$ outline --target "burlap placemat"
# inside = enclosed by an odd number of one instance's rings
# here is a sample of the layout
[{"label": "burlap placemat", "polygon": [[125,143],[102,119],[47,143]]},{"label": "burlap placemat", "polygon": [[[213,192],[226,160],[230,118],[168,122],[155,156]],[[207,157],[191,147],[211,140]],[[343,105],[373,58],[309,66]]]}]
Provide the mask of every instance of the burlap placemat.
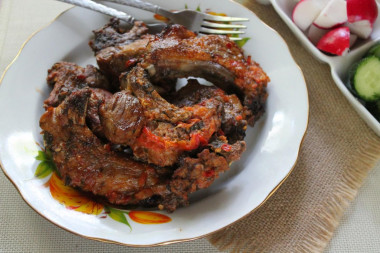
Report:
[{"label": "burlap placemat", "polygon": [[209,237],[209,241],[222,250],[229,250],[253,252],[320,252],[324,250],[338,224],[343,212],[356,195],[367,174],[380,157],[380,140],[357,114],[337,88],[331,77],[328,65],[318,62],[307,52],[276,13],[272,6],[264,6],[257,3],[253,0],[238,1],[254,12],[261,20],[280,33],[287,43],[294,58],[303,71],[308,88],[310,104],[310,115],[308,129],[299,156],[299,160],[291,175],[271,198],[258,210],[242,220],[227,228]]}]

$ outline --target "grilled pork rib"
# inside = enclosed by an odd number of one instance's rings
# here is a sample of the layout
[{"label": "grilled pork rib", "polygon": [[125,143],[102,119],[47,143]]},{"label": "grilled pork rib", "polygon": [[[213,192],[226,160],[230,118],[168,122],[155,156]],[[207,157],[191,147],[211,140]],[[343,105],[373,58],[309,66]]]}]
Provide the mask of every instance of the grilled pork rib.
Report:
[{"label": "grilled pork rib", "polygon": [[40,126],[43,130],[45,146],[52,154],[59,173],[64,180],[66,184],[97,195],[105,197],[110,203],[119,205],[140,204],[148,203],[169,211],[173,211],[179,206],[188,205],[188,195],[196,190],[208,187],[221,173],[229,168],[227,160],[222,156],[205,149],[194,158],[186,157],[180,160],[180,167],[170,174],[167,169],[154,167],[134,160],[124,154],[118,153],[109,149],[86,125],[86,115],[91,95],[91,89],[86,88],[72,93],[57,107],[49,107],[40,120]]},{"label": "grilled pork rib", "polygon": [[74,63],[66,62],[58,62],[53,65],[48,71],[47,83],[53,88],[48,98],[44,102],[45,108],[52,106],[56,107],[69,95],[74,91],[81,89],[85,87],[98,88],[107,91],[111,89],[111,87],[107,79],[98,69],[91,65],[89,65],[83,68]]},{"label": "grilled pork rib", "polygon": [[109,47],[97,52],[96,56],[99,67],[103,70],[115,76],[119,76],[122,72],[127,71],[137,63],[140,62],[142,67],[148,70],[153,82],[155,83],[163,79],[173,79],[192,76],[205,78],[214,84],[220,87],[228,93],[236,93],[242,100],[247,110],[248,122],[251,126],[261,116],[264,110],[264,106],[267,96],[266,88],[269,78],[257,63],[249,57],[245,59],[243,52],[237,45],[226,36],[212,35],[197,37],[196,34],[179,25],[172,25],[159,34],[147,36],[140,40],[136,40],[128,44],[117,45]]},{"label": "grilled pork rib", "polygon": [[61,176],[68,185],[79,188],[85,191],[91,192],[96,195],[105,196],[111,203],[118,204],[133,204],[138,202],[153,195],[153,191],[149,194],[146,193],[146,189],[150,189],[154,186],[160,184],[165,185],[154,168],[146,164],[136,162],[128,158],[109,150],[93,133],[86,125],[86,116],[87,108],[91,94],[90,89],[83,89],[72,93],[57,108],[49,107],[40,120],[40,125],[43,131],[44,136],[45,146],[53,155],[54,161]]},{"label": "grilled pork rib", "polygon": [[[180,25],[172,25],[157,35],[147,34],[147,27],[140,21],[129,31],[123,29],[116,19],[94,33],[96,38],[89,43],[95,53],[99,69],[92,66],[80,67],[73,63],[61,62],[55,64],[48,72],[47,82],[54,88],[44,103],[45,111],[40,120],[46,149],[51,152],[58,171],[68,185],[101,197],[113,204],[151,206],[171,212],[180,206],[188,205],[189,193],[209,187],[220,174],[229,169],[229,164],[239,159],[246,147],[244,136],[248,124],[253,125],[263,112],[267,96],[266,87],[269,78],[256,62],[245,58],[241,49],[227,37],[213,35],[200,37]],[[201,85],[194,79],[189,79],[187,86],[175,91],[176,78],[202,77],[214,83],[218,87]]]}]

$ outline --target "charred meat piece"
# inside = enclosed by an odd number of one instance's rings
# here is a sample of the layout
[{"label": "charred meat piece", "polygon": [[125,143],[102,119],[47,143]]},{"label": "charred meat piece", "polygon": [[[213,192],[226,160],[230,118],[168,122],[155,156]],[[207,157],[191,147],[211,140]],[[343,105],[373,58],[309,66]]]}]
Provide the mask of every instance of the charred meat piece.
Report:
[{"label": "charred meat piece", "polygon": [[81,67],[76,64],[67,62],[58,62],[52,66],[52,68],[48,70],[48,74],[47,81],[49,85],[53,87],[49,97],[44,101],[45,108],[52,106],[55,107],[59,105],[64,99],[74,91],[85,88],[85,87],[98,88],[106,90],[110,90],[110,85],[108,81],[104,75],[97,69],[94,66],[88,65],[84,68]]},{"label": "charred meat piece", "polygon": [[154,88],[153,84],[150,82],[148,73],[144,69],[139,66],[137,66],[129,72],[122,75],[120,79],[122,89],[126,89],[134,94],[140,101],[144,108],[145,117],[146,117],[148,121],[154,120],[175,123],[181,121],[185,121],[191,118],[192,112],[180,108],[170,103],[161,97],[157,91]]},{"label": "charred meat piece", "polygon": [[231,144],[225,135],[215,135],[209,143],[208,146],[212,152],[222,156],[226,159],[228,163],[230,163],[234,161],[239,160],[242,154],[245,150],[246,149],[246,145],[245,141],[243,141],[239,140]]},{"label": "charred meat piece", "polygon": [[92,48],[95,54],[99,68],[110,78],[113,88],[118,89],[119,84],[118,82],[120,74],[134,66],[139,62],[146,51],[146,47],[150,39],[154,35],[147,34],[148,29],[143,22],[135,22],[134,26],[128,31],[120,27],[120,21],[116,19],[111,19],[111,22],[100,29],[94,31],[95,38],[89,42],[90,47]]},{"label": "charred meat piece", "polygon": [[68,96],[73,92],[86,88],[93,87],[89,89],[91,94],[87,108],[87,114],[86,121],[92,131],[99,137],[104,137],[104,130],[99,118],[99,107],[105,100],[109,99],[113,94],[106,90],[110,88],[108,81],[100,71],[93,66],[89,65],[83,68],[73,63],[65,62],[58,62],[49,69],[48,74],[47,81],[49,85],[53,86],[53,89],[50,94],[49,98],[44,101],[45,108],[51,107],[56,107]]},{"label": "charred meat piece", "polygon": [[[242,50],[232,41],[227,36],[212,35],[197,37],[193,33],[192,37],[183,26],[173,25],[157,36],[148,44],[147,53],[142,62],[144,68],[148,69],[153,81],[165,78],[171,79],[192,76],[205,78],[220,87],[228,93],[236,93],[243,100],[243,104],[250,110],[248,122],[252,126],[264,111],[264,106],[267,96],[266,88],[269,78],[256,62],[249,57],[245,59]],[[189,37],[183,36],[185,34]]]},{"label": "charred meat piece", "polygon": [[86,88],[90,91],[90,96],[88,102],[86,116],[86,120],[87,124],[93,133],[97,135],[97,136],[101,138],[105,138],[105,130],[101,122],[99,109],[102,104],[106,101],[110,100],[112,97],[112,93],[109,92],[105,90],[96,88]]},{"label": "charred meat piece", "polygon": [[192,107],[194,113],[194,117],[186,122],[179,122],[175,124],[164,122],[152,122],[143,129],[142,133],[131,146],[134,156],[141,160],[160,166],[169,166],[177,164],[180,156],[186,152],[194,151],[207,145],[213,134],[219,130],[221,121],[220,119],[221,111],[221,106],[220,102],[214,99],[210,99],[203,105],[196,105]]},{"label": "charred meat piece", "polygon": [[97,62],[101,69],[117,78],[123,71],[127,71],[138,62],[142,62],[142,66],[149,71],[153,83],[159,82],[160,80],[181,78],[190,76],[201,77],[208,80],[230,94],[237,94],[245,106],[248,124],[253,125],[264,111],[264,106],[267,96],[266,88],[269,78],[257,63],[252,60],[249,55],[246,59],[241,49],[232,41],[227,36],[212,35],[197,37],[196,34],[179,25],[172,25],[167,28],[160,34],[146,36],[129,44],[125,44],[109,47],[104,49],[97,54]]},{"label": "charred meat piece", "polygon": [[[111,204],[136,204],[140,201],[150,197],[156,194],[160,194],[159,190],[167,191],[164,186],[166,182],[167,178],[160,178],[155,169],[148,165],[137,162],[109,150],[91,131],[87,126],[85,121],[87,108],[91,93],[88,89],[82,89],[71,94],[62,104],[55,108],[49,107],[40,120],[40,125],[43,131],[44,136],[45,146],[53,155],[54,161],[61,176],[68,185],[79,188],[85,191],[91,192],[96,195],[105,196]],[[162,187],[153,188],[158,185]]]},{"label": "charred meat piece", "polygon": [[[197,190],[209,187],[220,174],[229,169],[229,164],[239,159],[247,146],[243,140],[248,122],[252,126],[263,112],[267,96],[266,86],[269,79],[260,66],[249,57],[245,58],[241,49],[227,37],[212,35],[201,37],[179,25],[172,25],[157,35],[147,34],[147,27],[138,21],[130,31],[122,28],[118,20],[113,19],[109,24],[94,32],[95,38],[89,43],[95,54],[100,70],[92,66],[83,68],[71,63],[61,62],[54,65],[49,71],[47,81],[54,88],[44,104],[46,110],[40,121],[46,149],[51,152],[58,171],[66,184],[104,198],[112,204],[154,206],[171,212],[180,206],[188,205],[189,195]],[[203,86],[191,79],[186,87],[175,92],[176,79],[190,76],[205,78],[217,86]]]},{"label": "charred meat piece", "polygon": [[126,89],[131,92],[138,98],[142,106],[148,123],[143,129],[141,134],[131,146],[134,156],[140,160],[148,162],[160,166],[171,166],[178,162],[178,159],[183,152],[194,150],[207,144],[212,135],[220,129],[222,109],[222,103],[217,99],[211,98],[193,106],[180,108],[170,103],[161,97],[150,82],[147,72],[138,65],[127,74],[121,77],[121,87]]},{"label": "charred meat piece", "polygon": [[147,35],[140,39],[125,45],[109,47],[103,49],[97,53],[96,57],[99,68],[105,73],[107,74],[112,81],[114,89],[118,88],[119,84],[118,82],[120,74],[130,69],[140,62],[142,57],[146,53],[146,48],[151,36]]},{"label": "charred meat piece", "polygon": [[162,204],[166,210],[173,211],[178,206],[183,206],[188,205],[188,198],[190,194],[200,189],[204,189],[210,186],[220,174],[229,169],[229,165],[225,158],[209,151],[208,149],[204,149],[202,152],[198,153],[196,158],[187,157],[182,159],[180,163],[180,167],[176,170],[175,170],[168,187],[172,193],[170,198],[165,198]]},{"label": "charred meat piece", "polygon": [[221,129],[224,135],[228,136],[229,143],[234,143],[239,140],[243,140],[245,136],[245,131],[247,127],[247,117],[246,113],[247,111],[242,105],[238,97],[234,94],[228,95],[222,90],[214,86],[208,86],[202,85],[195,79],[189,79],[187,85],[182,88],[170,96],[170,102],[180,107],[189,106],[193,106],[194,104],[201,103],[205,100],[212,98],[216,98],[223,103],[223,109]]},{"label": "charred meat piece", "polygon": [[[147,30],[143,30],[144,26],[141,22],[136,22],[133,28],[127,32],[121,29],[119,23],[114,19],[104,27],[94,32],[96,38],[89,43],[96,55],[97,62],[101,70],[113,77],[113,79],[117,79],[120,74],[128,70],[142,60],[150,51],[148,47],[149,42],[159,39],[152,34],[146,34]],[[165,30],[161,33],[168,37],[172,37],[178,40],[195,36],[194,32],[184,29],[174,29]],[[129,39],[119,39],[126,37]],[[98,44],[101,46],[93,46]]]},{"label": "charred meat piece", "polygon": [[64,180],[66,184],[90,193],[106,198],[109,203],[120,205],[143,205],[156,206],[161,209],[165,209],[171,212],[180,206],[188,204],[188,197],[190,193],[207,187],[223,172],[229,168],[226,159],[206,149],[199,153],[195,159],[189,157],[181,159],[180,166],[171,176],[166,168],[159,168],[135,161],[125,155],[112,151],[97,138],[86,125],[86,114],[91,94],[91,89],[82,89],[71,94],[57,107],[49,107],[40,120],[40,125],[43,131],[45,146],[52,154],[59,173]]},{"label": "charred meat piece", "polygon": [[140,134],[142,129],[146,122],[143,110],[139,100],[124,90],[116,93],[110,98],[106,100],[100,107],[99,112],[103,128],[104,134],[108,140],[115,144],[131,145]]},{"label": "charred meat piece", "polygon": [[93,31],[94,35],[94,39],[89,42],[90,46],[95,53],[96,54],[101,50],[108,47],[119,46],[126,44],[130,44],[130,43],[139,39],[148,32],[148,29],[144,23],[140,21],[135,22],[133,27],[129,31],[124,28],[120,26],[120,20],[116,19],[117,18],[112,18],[110,22],[103,27],[97,30]]}]

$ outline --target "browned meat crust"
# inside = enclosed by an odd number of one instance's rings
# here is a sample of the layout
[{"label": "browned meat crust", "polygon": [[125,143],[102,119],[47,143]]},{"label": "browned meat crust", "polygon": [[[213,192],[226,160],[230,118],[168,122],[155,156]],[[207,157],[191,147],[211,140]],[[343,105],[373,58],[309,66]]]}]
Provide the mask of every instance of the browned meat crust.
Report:
[{"label": "browned meat crust", "polygon": [[43,130],[45,146],[52,154],[59,173],[68,185],[79,188],[84,191],[90,192],[96,195],[103,196],[111,203],[119,205],[138,204],[149,203],[172,212],[179,206],[188,205],[188,195],[196,190],[208,187],[221,173],[229,168],[228,163],[225,158],[206,149],[199,153],[196,158],[184,157],[180,162],[180,166],[171,176],[157,168],[134,161],[126,156],[110,150],[108,145],[104,145],[92,132],[87,126],[85,119],[91,93],[91,89],[82,89],[71,94],[57,107],[49,107],[40,120],[40,125]]},{"label": "browned meat crust", "polygon": [[110,85],[106,77],[97,69],[93,66],[89,65],[83,68],[74,63],[64,62],[58,62],[51,67],[48,71],[47,83],[53,87],[49,97],[44,101],[45,108],[51,106],[56,107],[72,92],[85,87],[98,88],[105,90],[110,90]]},{"label": "browned meat crust", "polygon": [[235,93],[240,96],[245,106],[249,109],[247,122],[252,125],[260,117],[264,110],[264,106],[267,96],[266,88],[269,78],[256,62],[249,57],[245,59],[243,52],[235,43],[225,36],[211,35],[198,37],[187,30],[183,26],[173,25],[162,33],[156,36],[148,45],[147,49],[148,53],[144,57],[142,64],[143,67],[149,69],[153,80],[165,78],[178,78],[192,76],[205,78],[229,93]]},{"label": "browned meat crust", "polygon": [[225,158],[209,151],[206,149],[198,154],[196,158],[187,157],[181,160],[181,165],[174,173],[170,182],[170,191],[174,193],[172,198],[165,199],[164,204],[165,206],[180,205],[188,205],[188,195],[200,189],[204,189],[210,186],[220,174],[229,169],[229,166]]},{"label": "browned meat crust", "polygon": [[172,25],[159,34],[154,36],[146,36],[140,40],[136,40],[129,44],[124,44],[112,46],[104,49],[97,54],[97,60],[99,68],[112,75],[118,77],[122,72],[127,71],[137,63],[142,62],[142,67],[148,70],[153,82],[155,83],[163,79],[173,79],[191,76],[201,77],[207,79],[227,92],[237,94],[244,103],[246,112],[247,120],[250,125],[254,124],[264,111],[264,106],[267,96],[266,88],[269,78],[261,68],[258,63],[254,62],[250,57],[245,58],[243,52],[235,43],[225,36],[212,35],[197,37],[196,34],[179,25]]},{"label": "browned meat crust", "polygon": [[135,22],[134,26],[129,30],[127,30],[120,25],[120,20],[113,18],[110,22],[103,27],[97,30],[93,31],[94,35],[94,39],[89,42],[89,46],[92,48],[95,53],[97,53],[101,50],[108,47],[119,46],[126,44],[130,44],[130,43],[139,39],[148,32],[148,29],[144,23],[140,21]]},{"label": "browned meat crust", "polygon": [[121,83],[121,89],[126,89],[134,94],[140,101],[144,108],[145,116],[148,121],[154,120],[158,121],[162,121],[174,123],[181,121],[185,121],[191,118],[192,114],[191,112],[177,107],[175,105],[171,104],[161,97],[152,84],[149,80],[148,73],[142,68],[139,66],[134,68],[129,72],[122,75],[120,79]]},{"label": "browned meat crust", "polygon": [[91,94],[88,103],[86,115],[86,122],[89,127],[92,131],[93,133],[102,138],[105,138],[105,128],[104,128],[100,118],[100,114],[99,109],[102,104],[106,101],[112,98],[112,93],[103,89],[92,88],[88,88],[91,92]]},{"label": "browned meat crust", "polygon": [[118,89],[119,85],[118,80],[121,73],[129,69],[135,65],[146,51],[146,47],[150,39],[154,35],[147,34],[148,30],[144,23],[140,22],[135,22],[134,26],[128,31],[122,28],[121,28],[119,20],[113,18],[110,23],[99,29],[94,31],[94,39],[89,42],[90,47],[92,48],[95,54],[99,68],[111,79],[113,89]]},{"label": "browned meat crust", "polygon": [[120,204],[128,204],[137,203],[141,198],[139,197],[146,189],[158,184],[162,183],[154,168],[148,165],[136,162],[126,157],[120,155],[108,149],[92,132],[86,125],[85,120],[88,102],[92,93],[87,89],[82,89],[71,94],[62,104],[55,108],[49,107],[40,120],[40,125],[43,130],[45,143],[46,148],[52,152],[54,161],[61,176],[67,184],[91,192],[96,195],[105,196],[111,203]]},{"label": "browned meat crust", "polygon": [[108,140],[115,144],[122,144],[129,145],[133,143],[138,136],[140,136],[141,131],[146,122],[143,109],[138,99],[133,96],[124,90],[116,93],[109,99],[106,100],[100,107],[99,112],[105,136]]},{"label": "browned meat crust", "polygon": [[176,92],[169,98],[170,102],[180,107],[188,106],[189,107],[202,102],[207,99],[213,98],[217,99],[223,103],[223,107],[221,129],[224,135],[228,136],[228,141],[231,143],[241,140],[245,137],[245,131],[247,127],[246,114],[247,110],[245,110],[237,96],[233,94],[232,95],[228,95],[222,90],[214,86],[208,86],[202,85],[195,79],[189,79],[187,85]]},{"label": "browned meat crust", "polygon": [[219,130],[221,122],[221,103],[219,100],[212,98],[205,100],[203,104],[198,104],[191,107],[186,107],[180,108],[168,102],[160,96],[148,79],[148,73],[142,68],[137,66],[126,75],[121,76],[121,87],[130,91],[139,99],[142,106],[148,123],[144,128],[141,135],[137,138],[135,142],[130,144],[133,151],[134,156],[140,160],[152,163],[158,166],[171,166],[178,162],[178,159],[183,152],[196,149],[207,144],[212,135]]},{"label": "browned meat crust", "polygon": [[[110,24],[94,32],[95,38],[90,44],[96,54],[101,71],[92,66],[83,68],[71,63],[59,62],[49,70],[48,83],[53,86],[53,91],[45,102],[46,111],[39,121],[43,132],[46,149],[52,153],[59,172],[67,184],[87,192],[103,197],[112,204],[123,205],[148,205],[171,211],[188,204],[189,193],[209,187],[218,176],[229,168],[230,163],[239,159],[246,147],[243,140],[248,123],[253,124],[263,112],[267,95],[266,86],[269,79],[256,62],[244,58],[242,51],[225,36],[209,36],[199,37],[181,26],[173,25],[158,35],[148,35],[145,25],[138,23],[129,31],[124,31],[114,19]],[[175,82],[177,78],[190,76],[204,77],[220,87],[204,87],[194,79],[185,87],[175,92]]]}]

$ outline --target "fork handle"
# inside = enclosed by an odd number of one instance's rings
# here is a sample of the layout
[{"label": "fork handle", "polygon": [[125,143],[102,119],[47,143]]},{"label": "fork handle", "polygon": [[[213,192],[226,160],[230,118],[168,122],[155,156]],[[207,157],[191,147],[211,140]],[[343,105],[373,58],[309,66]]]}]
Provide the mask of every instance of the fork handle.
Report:
[{"label": "fork handle", "polygon": [[118,18],[132,24],[135,22],[135,18],[125,13],[103,5],[92,1],[90,0],[57,0],[59,1],[71,4],[85,8],[89,9],[108,15]]},{"label": "fork handle", "polygon": [[104,0],[106,1],[129,6],[137,8],[151,12],[170,18],[170,17],[172,14],[170,11],[166,10],[159,6],[154,4],[139,0]]}]

